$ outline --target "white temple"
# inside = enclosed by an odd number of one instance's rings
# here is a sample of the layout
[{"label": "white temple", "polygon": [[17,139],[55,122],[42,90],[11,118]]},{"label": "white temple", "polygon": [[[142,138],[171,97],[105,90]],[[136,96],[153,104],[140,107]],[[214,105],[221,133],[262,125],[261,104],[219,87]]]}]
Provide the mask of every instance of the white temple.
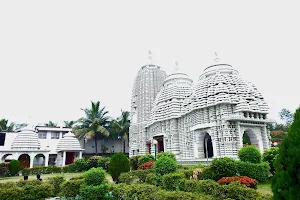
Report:
[{"label": "white temple", "polygon": [[229,157],[237,158],[237,152],[243,145],[243,137],[247,144],[255,145],[262,152],[270,147],[270,138],[267,128],[268,118],[267,120],[268,107],[262,95],[253,84],[242,79],[239,75],[238,71],[228,64],[222,64],[217,63],[206,68],[195,85],[188,75],[178,70],[168,76],[159,66],[151,64],[142,67],[138,73],[133,86],[131,111],[132,117],[129,138],[129,154],[130,156],[148,153],[154,154],[153,138],[158,141],[157,148],[159,153],[162,151],[175,153],[177,159],[188,164],[203,162],[208,159],[228,156]]}]

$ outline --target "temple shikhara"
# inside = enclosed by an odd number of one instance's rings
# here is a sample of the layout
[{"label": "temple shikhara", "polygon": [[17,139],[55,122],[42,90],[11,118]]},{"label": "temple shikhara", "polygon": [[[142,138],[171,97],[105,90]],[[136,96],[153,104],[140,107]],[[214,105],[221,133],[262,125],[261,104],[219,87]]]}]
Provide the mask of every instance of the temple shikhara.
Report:
[{"label": "temple shikhara", "polygon": [[214,64],[205,68],[203,72],[199,77],[198,81],[194,84],[187,74],[179,70],[178,63],[173,73],[167,76],[165,72],[158,66],[151,63],[144,66],[140,69],[135,79],[132,92],[131,111],[131,124],[129,136],[129,156],[151,153],[154,154],[154,139],[158,142],[157,147],[157,152],[173,152],[176,156],[178,160],[187,164],[193,164],[199,162],[204,162],[208,159],[223,157],[230,157],[237,158],[237,152],[244,145],[254,145],[262,152],[270,147],[270,136],[267,129],[267,125],[269,121],[267,117],[268,110],[268,106],[262,95],[253,84],[240,78],[238,71],[228,64],[221,64],[218,58]]}]

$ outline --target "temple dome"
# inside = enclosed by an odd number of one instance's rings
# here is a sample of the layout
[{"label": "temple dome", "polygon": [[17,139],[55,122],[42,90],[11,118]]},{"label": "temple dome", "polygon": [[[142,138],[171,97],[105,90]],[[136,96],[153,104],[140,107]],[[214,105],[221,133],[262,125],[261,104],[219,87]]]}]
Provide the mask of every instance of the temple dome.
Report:
[{"label": "temple dome", "polygon": [[228,104],[236,104],[235,111],[243,111],[263,113],[267,113],[268,109],[267,105],[264,99],[261,94],[253,84],[242,79],[239,75],[238,71],[234,69],[231,65],[223,64],[216,64],[206,68],[203,73],[200,77],[195,89],[194,95],[196,100],[185,100],[184,107],[187,112],[197,108],[201,108],[225,103]]},{"label": "temple dome", "polygon": [[184,100],[188,95],[192,93],[192,87],[193,81],[189,78],[187,74],[181,72],[177,69],[164,80],[162,88],[156,97],[153,108],[151,111],[150,121],[149,124],[151,124],[157,121],[179,117],[180,117],[181,113],[181,105]]},{"label": "temple dome", "polygon": [[72,132],[69,132],[65,134],[64,137],[59,140],[56,150],[59,151],[81,151],[85,150],[81,148],[79,141]]},{"label": "temple dome", "polygon": [[19,132],[18,133],[16,137],[13,141],[11,147],[11,149],[28,150],[39,150],[41,146],[38,138],[38,134],[34,131],[32,126],[30,125],[25,127]]}]

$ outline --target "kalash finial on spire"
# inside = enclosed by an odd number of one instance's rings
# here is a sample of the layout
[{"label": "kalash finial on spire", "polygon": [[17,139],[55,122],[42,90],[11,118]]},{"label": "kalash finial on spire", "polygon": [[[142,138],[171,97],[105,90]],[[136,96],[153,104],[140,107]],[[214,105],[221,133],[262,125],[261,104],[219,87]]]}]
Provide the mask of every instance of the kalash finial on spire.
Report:
[{"label": "kalash finial on spire", "polygon": [[179,68],[178,62],[176,60],[175,62],[175,71],[178,72]]},{"label": "kalash finial on spire", "polygon": [[150,63],[151,65],[152,63],[152,56],[151,55],[152,53],[149,49],[148,55],[149,53],[148,59],[149,57]]},{"label": "kalash finial on spire", "polygon": [[219,62],[220,60],[220,59],[215,51],[215,56],[214,60],[215,62]]}]

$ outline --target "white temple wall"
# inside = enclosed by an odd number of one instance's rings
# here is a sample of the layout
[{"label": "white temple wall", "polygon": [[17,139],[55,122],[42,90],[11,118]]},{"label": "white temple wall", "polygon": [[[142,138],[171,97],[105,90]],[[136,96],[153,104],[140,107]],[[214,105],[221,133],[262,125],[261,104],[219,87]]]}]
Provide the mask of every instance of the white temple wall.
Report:
[{"label": "white temple wall", "polygon": [[[109,149],[105,152],[107,153],[122,152],[123,152],[123,148],[124,144],[123,145],[123,140],[98,140],[97,143],[97,149],[98,153],[102,153],[102,149],[101,151],[102,145],[103,145],[107,147]],[[85,150],[84,153],[87,154],[91,154],[95,153],[95,141],[93,140],[87,140],[85,144],[84,145],[84,140],[80,140],[81,149],[82,148],[86,149]],[[129,149],[127,140],[126,142],[125,140],[125,153],[128,153],[128,149]]]}]

